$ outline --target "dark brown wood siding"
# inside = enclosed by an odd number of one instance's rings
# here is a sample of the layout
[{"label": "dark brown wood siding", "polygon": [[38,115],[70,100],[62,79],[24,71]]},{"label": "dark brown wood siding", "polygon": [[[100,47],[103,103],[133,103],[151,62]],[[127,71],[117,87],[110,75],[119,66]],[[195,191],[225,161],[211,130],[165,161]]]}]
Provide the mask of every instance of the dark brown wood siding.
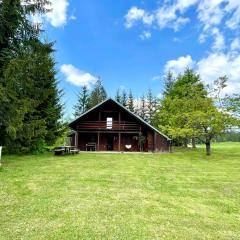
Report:
[{"label": "dark brown wood siding", "polygon": [[147,139],[148,147],[148,151],[154,151],[154,132],[149,130],[148,132],[147,130]]},{"label": "dark brown wood siding", "polygon": [[157,152],[169,152],[170,150],[170,141],[169,141],[163,136],[158,133],[159,132],[154,132],[154,151]]}]

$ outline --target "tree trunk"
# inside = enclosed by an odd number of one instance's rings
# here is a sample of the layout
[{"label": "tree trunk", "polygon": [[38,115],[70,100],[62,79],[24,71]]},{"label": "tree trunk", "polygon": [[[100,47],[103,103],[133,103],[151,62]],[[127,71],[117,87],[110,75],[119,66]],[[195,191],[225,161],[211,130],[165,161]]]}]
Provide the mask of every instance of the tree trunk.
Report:
[{"label": "tree trunk", "polygon": [[196,147],[196,140],[194,136],[192,139],[192,148],[195,149]]},{"label": "tree trunk", "polygon": [[211,141],[210,140],[206,140],[206,144],[205,142],[206,146],[206,153],[208,156],[211,155]]},{"label": "tree trunk", "polygon": [[188,143],[188,140],[186,138],[184,141],[184,147],[187,148],[188,146],[187,147]]}]

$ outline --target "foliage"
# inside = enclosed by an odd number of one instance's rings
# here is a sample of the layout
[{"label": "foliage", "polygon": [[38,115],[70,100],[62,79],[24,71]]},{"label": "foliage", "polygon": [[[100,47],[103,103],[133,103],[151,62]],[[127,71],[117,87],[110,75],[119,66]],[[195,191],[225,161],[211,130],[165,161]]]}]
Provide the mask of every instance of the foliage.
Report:
[{"label": "foliage", "polygon": [[135,112],[134,101],[134,97],[132,92],[131,89],[129,90],[128,95],[125,89],[120,90],[118,87],[115,97],[115,100],[122,105],[127,108],[132,112]]},{"label": "foliage", "polygon": [[143,120],[147,120],[147,116],[146,115],[147,111],[146,106],[146,100],[144,95],[142,95],[141,99],[141,103],[139,104],[141,104],[139,109],[138,110],[138,114]]},{"label": "foliage", "polygon": [[104,88],[102,84],[102,81],[99,79],[98,79],[90,95],[89,100],[87,104],[87,109],[85,110],[87,110],[95,106],[103,101],[107,98],[107,94],[105,89]]},{"label": "foliage", "polygon": [[118,103],[121,103],[121,93],[119,87],[116,92],[115,99]]},{"label": "foliage", "polygon": [[146,143],[146,137],[140,132],[138,136],[134,136],[133,138],[138,141],[138,146],[140,151],[142,152],[144,148],[144,144]]},{"label": "foliage", "polygon": [[217,142],[240,142],[240,132],[238,131],[234,131],[234,129],[233,129],[229,131],[227,131],[224,135],[220,136],[217,136],[214,140]]},{"label": "foliage", "polygon": [[228,96],[228,95],[224,97],[222,101],[223,103],[224,108],[228,111],[232,113],[231,114],[235,116],[239,119],[240,119],[240,94],[235,94],[232,96]]},{"label": "foliage", "polygon": [[179,75],[175,81],[171,84],[171,88],[168,87],[165,91],[165,94],[159,105],[160,106],[153,120],[154,124],[160,128],[164,132],[177,142],[182,143],[186,142],[187,139],[194,137],[198,134],[198,130],[190,124],[189,119],[197,108],[197,101],[201,98],[206,96],[206,93],[198,75],[196,75],[191,69],[186,69],[183,75]]},{"label": "foliage", "polygon": [[78,95],[78,98],[77,103],[74,107],[75,110],[74,115],[76,117],[78,117],[86,111],[88,106],[89,100],[89,95],[88,91],[87,86],[84,85],[81,89]]},{"label": "foliage", "polygon": [[54,51],[52,43],[44,43],[40,41],[40,36],[41,30],[39,26],[33,26],[29,19],[29,14],[43,13],[46,11],[45,7],[48,1],[26,1],[24,5],[20,1],[14,0],[11,1],[5,0],[0,2],[1,7],[0,11],[0,84],[1,91],[0,98],[0,130],[1,140],[0,144],[6,146],[9,152],[13,152],[23,151],[27,152],[32,151],[41,151],[45,145],[53,143],[59,134],[61,125],[59,121],[61,114],[62,107],[60,103],[61,91],[58,91],[57,86],[55,66],[55,62],[52,55]]},{"label": "foliage", "polygon": [[120,100],[121,98],[121,104],[125,107],[127,107],[128,102],[128,98],[127,93],[124,89],[121,94]]},{"label": "foliage", "polygon": [[[154,122],[160,129],[162,131],[178,142],[185,143],[188,139],[197,138],[201,139],[206,145],[206,151],[209,156],[210,152],[210,145],[213,138],[224,133],[232,126],[237,125],[237,120],[226,111],[225,111],[216,107],[214,99],[209,97],[206,89],[200,80],[200,76],[196,74],[190,69],[186,69],[183,75],[179,75],[172,85],[171,88],[166,91],[163,99],[161,100],[159,109],[154,118]],[[218,84],[217,89],[225,86],[225,84]]]},{"label": "foliage", "polygon": [[154,96],[150,88],[149,88],[146,98],[146,106],[147,110],[146,111],[146,119],[148,123],[149,121],[150,125],[153,121],[154,116],[156,112],[157,106],[157,100],[155,96],[154,98]]},{"label": "foliage", "polygon": [[134,103],[134,99],[132,91],[130,89],[128,96],[127,104],[127,108],[132,112],[134,113],[135,112]]},{"label": "foliage", "polygon": [[168,94],[171,90],[173,86],[175,80],[173,76],[173,73],[170,71],[168,71],[164,79],[165,80],[164,91],[164,95],[168,95]]}]

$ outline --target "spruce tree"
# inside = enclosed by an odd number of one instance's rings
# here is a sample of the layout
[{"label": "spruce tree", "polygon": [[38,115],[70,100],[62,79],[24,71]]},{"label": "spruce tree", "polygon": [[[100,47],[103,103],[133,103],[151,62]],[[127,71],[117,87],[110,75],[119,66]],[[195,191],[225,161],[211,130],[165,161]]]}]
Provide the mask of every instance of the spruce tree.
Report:
[{"label": "spruce tree", "polygon": [[119,87],[116,92],[115,99],[118,103],[121,103],[121,93]]},{"label": "spruce tree", "polygon": [[146,102],[144,94],[141,98],[141,105],[139,111],[139,116],[144,120],[146,120]]},{"label": "spruce tree", "polygon": [[127,99],[128,101],[127,97],[127,93],[124,89],[121,94],[121,104],[125,107],[127,107]]},{"label": "spruce tree", "polygon": [[52,54],[54,52],[52,43],[41,43],[40,38],[41,29],[33,25],[29,19],[29,15],[33,13],[44,13],[47,1],[43,0],[33,1],[22,4],[20,0],[4,0],[0,2],[0,87],[2,91],[0,95],[0,133],[1,131],[0,145],[4,144],[10,151],[37,151],[46,144],[51,144],[60,133],[61,125],[59,121],[61,114],[60,93],[57,89],[55,66]]},{"label": "spruce tree", "polygon": [[152,90],[149,88],[146,99],[146,105],[147,105],[146,107],[147,111],[146,116],[146,120],[150,123],[152,123],[156,109],[157,100],[156,99],[153,95]]},{"label": "spruce tree", "polygon": [[169,70],[166,75],[164,79],[165,82],[164,87],[164,95],[167,95],[171,90],[173,86],[175,80],[173,76],[173,73]]},{"label": "spruce tree", "polygon": [[88,102],[87,107],[86,111],[87,110],[95,106],[103,101],[107,98],[107,94],[105,88],[104,88],[100,79],[101,78],[99,78],[96,83],[90,95],[89,101]]},{"label": "spruce tree", "polygon": [[127,107],[131,112],[135,112],[134,103],[134,98],[131,90],[130,89],[128,96]]},{"label": "spruce tree", "polygon": [[39,42],[37,48],[35,49],[37,58],[39,62],[38,69],[34,78],[34,82],[36,87],[42,91],[42,96],[40,99],[40,103],[36,109],[39,114],[39,119],[44,119],[47,132],[44,138],[47,145],[52,145],[55,141],[62,133],[62,125],[60,122],[62,115],[62,109],[63,107],[61,103],[60,99],[62,95],[62,90],[58,90],[56,75],[55,65],[55,61],[52,54],[56,51],[53,48],[53,43],[43,43]]},{"label": "spruce tree", "polygon": [[55,64],[51,55],[53,51],[52,44],[42,43],[36,40],[31,42],[26,49],[22,50],[18,57],[10,61],[10,62],[5,70],[5,78],[19,87],[14,87],[15,91],[14,92],[18,99],[25,102],[25,112],[21,121],[21,123],[15,130],[15,136],[8,135],[6,144],[7,144],[10,151],[38,151],[42,149],[45,144],[53,144],[56,139],[61,133],[61,126],[60,122],[62,106],[60,103],[60,93],[57,88],[57,82],[55,77],[56,73],[54,69]]},{"label": "spruce tree", "polygon": [[74,116],[77,117],[84,113],[87,109],[87,107],[89,99],[89,95],[88,90],[86,85],[84,85],[81,89],[78,95],[77,103],[74,107],[75,113],[74,111]]}]

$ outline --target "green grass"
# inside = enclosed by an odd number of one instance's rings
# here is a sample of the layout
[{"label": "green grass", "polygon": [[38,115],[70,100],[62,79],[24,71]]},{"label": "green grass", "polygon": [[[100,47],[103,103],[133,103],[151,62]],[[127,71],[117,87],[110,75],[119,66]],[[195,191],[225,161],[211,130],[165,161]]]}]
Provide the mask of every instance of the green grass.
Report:
[{"label": "green grass", "polygon": [[32,156],[3,156],[4,164],[0,171],[0,239],[121,239],[235,239],[240,239],[240,143],[226,143],[213,145],[213,156],[206,157],[203,147],[196,150],[177,150],[171,154],[80,154],[75,156],[55,157],[50,154]]}]

